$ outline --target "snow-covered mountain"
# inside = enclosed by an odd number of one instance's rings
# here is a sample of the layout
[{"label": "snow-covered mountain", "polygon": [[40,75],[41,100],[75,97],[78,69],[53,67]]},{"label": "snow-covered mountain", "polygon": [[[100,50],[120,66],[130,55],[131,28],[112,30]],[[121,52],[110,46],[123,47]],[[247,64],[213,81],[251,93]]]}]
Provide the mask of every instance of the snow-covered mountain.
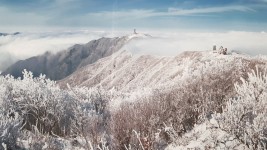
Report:
[{"label": "snow-covered mountain", "polygon": [[[103,87],[106,91],[110,91],[114,94],[110,101],[111,110],[115,113],[114,122],[119,122],[119,135],[123,134],[128,136],[128,132],[124,133],[123,131],[130,131],[134,128],[140,131],[140,136],[148,130],[150,130],[151,135],[143,135],[142,140],[151,138],[156,144],[149,145],[145,140],[140,142],[144,145],[154,147],[151,149],[168,149],[166,150],[186,149],[249,149],[249,145],[234,136],[239,135],[231,132],[234,128],[225,121],[229,116],[225,115],[228,110],[224,107],[229,107],[229,103],[225,106],[227,101],[232,98],[235,103],[237,96],[236,84],[242,82],[246,84],[245,80],[249,78],[248,73],[254,70],[262,72],[266,68],[267,62],[266,56],[252,56],[230,52],[226,55],[222,55],[211,51],[186,51],[176,56],[170,57],[147,55],[140,55],[124,48],[110,56],[101,59],[94,63],[79,69],[69,76],[58,82],[62,87],[66,87],[66,85],[82,87]],[[213,114],[218,112],[219,116],[215,119]],[[155,126],[155,132],[151,129]],[[130,123],[125,126],[125,122]],[[166,138],[163,133],[167,134]],[[220,119],[220,123],[216,122]],[[230,130],[226,130],[230,126]]]},{"label": "snow-covered mountain", "polygon": [[252,69],[254,69],[256,65],[263,65],[267,63],[266,58],[260,57],[261,56],[254,57],[233,53],[226,55],[222,55],[208,51],[190,51],[184,52],[174,57],[166,57],[147,55],[136,55],[124,49],[123,49],[110,56],[99,60],[96,63],[85,66],[59,82],[63,86],[68,83],[72,86],[86,86],[88,87],[101,86],[107,89],[115,88],[115,89],[127,92],[147,88],[162,88],[176,86],[188,80],[197,80],[204,74],[215,72],[215,70],[226,71],[232,70],[230,76],[234,76],[238,79]]},{"label": "snow-covered mountain", "polygon": [[95,62],[99,59],[108,56],[121,49],[122,45],[123,46],[132,39],[145,36],[146,35],[130,35],[132,36],[127,36],[112,38],[103,38],[96,40],[91,41],[86,44],[77,44],[71,47],[64,51],[59,52],[55,54],[48,52],[42,55],[29,58],[28,59],[19,61],[11,66],[2,73],[5,74],[10,74],[16,77],[22,77],[22,71],[25,69],[33,72],[34,76],[38,76],[41,74],[46,74],[47,77],[54,80],[58,80],[63,78],[69,75],[78,69],[82,67]]},{"label": "snow-covered mountain", "polygon": [[[266,106],[267,88],[266,84],[267,78],[266,72],[267,56],[252,56],[230,52],[226,56],[212,51],[185,51],[176,56],[158,56],[140,52],[139,48],[136,52],[133,46],[129,51],[129,42],[136,38],[140,40],[151,36],[141,34],[135,34],[118,38],[103,38],[92,41],[84,45],[76,45],[55,55],[50,53],[23,61],[17,63],[17,68],[13,68],[14,73],[25,66],[36,70],[35,75],[43,70],[51,78],[62,79],[57,82],[52,81],[42,76],[34,79],[31,72],[23,71],[23,79],[15,79],[9,76],[0,76],[1,86],[0,94],[2,113],[0,117],[0,129],[4,142],[2,150],[5,146],[18,146],[28,148],[35,144],[41,149],[54,146],[60,149],[94,149],[94,147],[101,149],[157,149],[161,150],[186,149],[266,149]],[[13,140],[9,140],[11,136],[18,136]],[[27,130],[31,132],[22,132],[18,129]],[[38,134],[30,131],[39,131]],[[140,50],[145,52],[146,48]],[[45,139],[40,141],[35,139]]]}]

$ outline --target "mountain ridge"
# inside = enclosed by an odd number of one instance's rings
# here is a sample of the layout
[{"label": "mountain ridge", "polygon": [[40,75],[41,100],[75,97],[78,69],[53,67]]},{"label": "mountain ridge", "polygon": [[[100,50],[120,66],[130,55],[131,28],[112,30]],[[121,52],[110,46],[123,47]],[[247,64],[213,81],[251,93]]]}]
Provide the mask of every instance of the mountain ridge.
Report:
[{"label": "mountain ridge", "polygon": [[34,76],[38,76],[41,74],[45,74],[49,78],[53,80],[59,80],[69,75],[78,69],[82,67],[95,62],[99,59],[108,56],[121,49],[128,42],[133,39],[143,37],[147,35],[139,34],[137,35],[131,35],[119,37],[111,38],[107,38],[103,37],[97,40],[93,40],[85,44],[76,44],[72,46],[66,50],[53,54],[51,52],[47,52],[42,55],[32,57],[25,60],[21,60],[12,65],[8,68],[1,74],[5,75],[10,74],[15,77],[22,77],[22,71],[25,69],[32,72]]},{"label": "mountain ridge", "polygon": [[121,50],[110,56],[100,59],[96,63],[83,67],[64,79],[59,81],[59,83],[63,88],[67,83],[71,86],[86,86],[88,87],[101,86],[107,89],[115,88],[116,89],[127,92],[144,88],[164,87],[174,85],[180,82],[188,80],[193,76],[197,76],[206,72],[211,72],[215,69],[225,70],[233,69],[233,76],[237,76],[239,78],[258,65],[267,65],[267,59],[262,59],[260,60],[255,57],[252,57],[235,53],[227,55],[214,54],[212,51],[186,51],[174,57],[161,57],[149,55],[134,56],[133,54],[126,50]]}]

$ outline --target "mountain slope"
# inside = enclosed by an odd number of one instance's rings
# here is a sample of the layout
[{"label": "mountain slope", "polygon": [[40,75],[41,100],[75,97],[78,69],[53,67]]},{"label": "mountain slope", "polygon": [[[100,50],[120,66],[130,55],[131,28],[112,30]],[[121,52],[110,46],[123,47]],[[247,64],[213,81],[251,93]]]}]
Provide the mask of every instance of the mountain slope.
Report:
[{"label": "mountain slope", "polygon": [[[125,50],[121,50],[111,56],[99,60],[95,63],[81,68],[58,83],[63,87],[68,83],[70,87],[75,86],[99,87],[113,94],[110,99],[109,107],[113,114],[113,119],[115,126],[116,135],[120,135],[117,141],[121,141],[121,137],[125,137],[129,136],[134,139],[135,135],[127,134],[134,130],[141,136],[154,144],[150,144],[144,143],[151,149],[213,149],[233,149],[237,148],[244,149],[246,146],[242,140],[234,138],[236,134],[227,131],[223,128],[213,127],[208,127],[212,122],[214,114],[224,113],[227,109],[225,108],[229,99],[233,99],[235,101],[238,96],[235,85],[243,81],[239,80],[242,76],[244,82],[248,77],[248,73],[257,68],[259,72],[266,69],[267,59],[260,56],[253,57],[239,54],[231,53],[228,55],[222,55],[208,51],[198,51],[184,52],[174,57],[159,57],[148,55],[137,55]],[[134,145],[138,145],[138,142],[133,141]],[[142,149],[136,147],[133,149]],[[231,128],[235,130],[235,127]]]},{"label": "mountain slope", "polygon": [[[90,41],[89,43],[82,45],[77,44],[69,48],[65,51],[62,51],[56,54],[53,54],[48,52],[42,55],[29,58],[29,59],[19,61],[11,66],[3,72],[4,75],[9,74],[13,75],[15,77],[22,77],[22,71],[25,69],[29,71],[33,72],[34,76],[39,76],[39,74],[46,74],[47,77],[54,80],[58,80],[63,78],[69,75],[78,69],[84,66],[95,62],[99,59],[110,55],[117,51],[130,40],[135,37],[123,36],[125,37],[107,38],[103,38],[96,40]],[[139,36],[134,36],[137,37]]]},{"label": "mountain slope", "polygon": [[67,83],[74,87],[75,85],[82,86],[86,86],[91,87],[100,85],[106,89],[110,89],[114,88],[123,91],[132,91],[145,88],[164,87],[170,87],[173,85],[181,84],[188,80],[196,80],[207,73],[211,73],[215,70],[222,70],[222,72],[230,72],[230,76],[236,77],[238,79],[252,69],[254,69],[256,65],[266,65],[266,60],[238,54],[225,55],[221,55],[206,51],[197,51],[185,52],[175,57],[159,57],[147,55],[136,56],[127,51],[119,51],[111,56],[101,59],[95,63],[87,66],[78,70],[71,75],[60,81],[59,83],[63,86]]}]

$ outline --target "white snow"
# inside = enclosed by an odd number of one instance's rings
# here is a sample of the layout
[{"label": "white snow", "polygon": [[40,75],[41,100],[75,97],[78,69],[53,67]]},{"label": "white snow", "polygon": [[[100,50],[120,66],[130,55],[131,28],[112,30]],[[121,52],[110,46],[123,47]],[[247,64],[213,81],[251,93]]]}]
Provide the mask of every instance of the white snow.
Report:
[{"label": "white snow", "polygon": [[176,150],[195,149],[204,150],[209,149],[213,149],[217,150],[226,149],[247,150],[249,149],[246,146],[242,144],[236,139],[234,137],[223,131],[219,128],[215,126],[211,122],[207,121],[199,125],[196,125],[193,130],[188,133],[184,135],[179,139],[177,139],[177,142],[172,144],[168,146],[165,150]]}]

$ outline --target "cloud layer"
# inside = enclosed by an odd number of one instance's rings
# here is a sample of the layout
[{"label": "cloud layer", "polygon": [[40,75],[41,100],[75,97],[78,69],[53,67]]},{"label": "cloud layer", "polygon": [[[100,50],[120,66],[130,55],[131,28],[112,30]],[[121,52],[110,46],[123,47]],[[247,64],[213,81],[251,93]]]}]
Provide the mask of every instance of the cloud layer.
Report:
[{"label": "cloud layer", "polygon": [[251,55],[267,55],[267,43],[264,41],[267,41],[267,33],[263,32],[249,32],[231,31],[233,32],[215,33],[173,33],[155,32],[154,34],[155,38],[151,38],[139,40],[132,42],[123,48],[129,50],[135,54],[147,54],[165,56],[174,56],[184,51],[196,51],[211,50],[213,45],[217,45],[218,49],[220,46],[227,47],[229,51],[235,51]]},{"label": "cloud layer", "polygon": [[[134,40],[122,48],[128,50],[136,54],[146,54],[164,56],[174,56],[184,51],[196,51],[211,50],[213,45],[228,47],[228,50],[233,50],[252,55],[258,55],[260,54],[267,55],[267,33],[263,32],[240,32],[234,31],[230,32],[214,33],[193,32],[189,33],[187,32],[155,31],[146,31],[154,37],[144,39]],[[93,31],[71,31],[51,32],[29,33],[24,33],[20,35],[12,36],[0,36],[0,70],[3,70],[16,61],[19,60],[42,54],[47,51],[55,53],[59,51],[64,50],[75,44],[80,44],[89,42],[89,41],[103,37],[115,37],[129,34],[128,31],[115,32]]]},{"label": "cloud layer", "polygon": [[188,9],[184,9],[170,8],[169,7],[167,11],[157,11],[152,9],[148,10],[140,9],[136,9],[124,11],[105,11],[94,13],[88,13],[87,16],[88,18],[92,17],[94,18],[101,17],[109,19],[123,19],[142,18],[156,17],[173,16],[182,16],[197,15],[210,14],[228,12],[255,12],[255,10],[249,7],[238,5],[234,5],[236,6],[230,6],[212,7],[200,8]]}]

